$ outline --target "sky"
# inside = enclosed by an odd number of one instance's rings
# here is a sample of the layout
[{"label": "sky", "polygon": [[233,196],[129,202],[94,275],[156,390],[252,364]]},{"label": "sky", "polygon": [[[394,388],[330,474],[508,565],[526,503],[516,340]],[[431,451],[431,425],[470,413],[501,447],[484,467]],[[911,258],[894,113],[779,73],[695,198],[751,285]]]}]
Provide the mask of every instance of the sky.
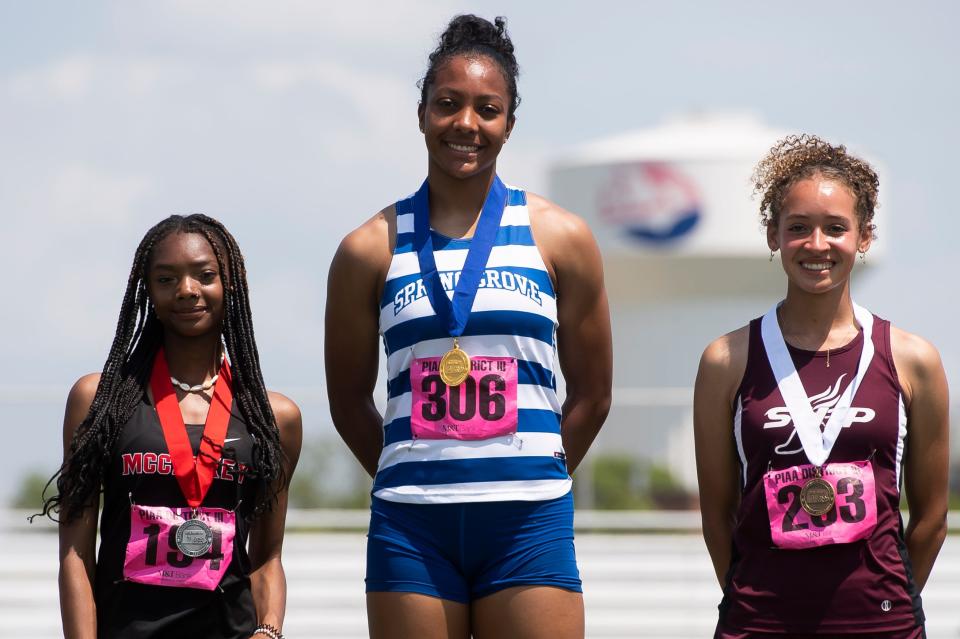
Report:
[{"label": "sky", "polygon": [[[939,347],[950,380],[960,380],[960,339],[954,329],[960,259],[952,241],[956,152],[960,145],[957,25],[960,5],[943,2],[606,2],[343,2],[273,1],[60,2],[0,0],[0,266],[7,279],[0,315],[0,419],[20,451],[0,474],[5,481],[28,466],[56,466],[63,400],[72,381],[103,366],[134,250],[145,229],[171,213],[202,212],[221,219],[236,237],[247,259],[257,335],[267,383],[303,403],[307,435],[331,433],[323,395],[322,321],[328,265],[341,237],[382,207],[416,189],[427,170],[423,143],[415,122],[419,79],[436,38],[452,15],[463,12],[506,16],[521,67],[519,121],[497,168],[510,182],[549,195],[548,171],[554,159],[593,139],[656,126],[670,115],[695,112],[750,112],[775,128],[816,133],[881,161],[890,180],[881,187],[888,227],[877,229],[886,256],[854,289],[858,301]],[[709,325],[706,318],[665,385],[691,384],[703,338],[734,327]]]}]

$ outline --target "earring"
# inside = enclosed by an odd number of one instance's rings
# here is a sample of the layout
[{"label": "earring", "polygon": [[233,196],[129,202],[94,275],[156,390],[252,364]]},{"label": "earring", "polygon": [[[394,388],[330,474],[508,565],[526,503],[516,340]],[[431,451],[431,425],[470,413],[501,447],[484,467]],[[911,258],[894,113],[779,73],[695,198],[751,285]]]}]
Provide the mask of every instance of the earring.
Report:
[{"label": "earring", "polygon": [[859,251],[859,256],[861,264],[864,264],[865,262],[865,255],[866,251]]},{"label": "earring", "polygon": [[775,252],[776,251],[772,250],[770,252],[769,261],[772,262],[774,258]]}]

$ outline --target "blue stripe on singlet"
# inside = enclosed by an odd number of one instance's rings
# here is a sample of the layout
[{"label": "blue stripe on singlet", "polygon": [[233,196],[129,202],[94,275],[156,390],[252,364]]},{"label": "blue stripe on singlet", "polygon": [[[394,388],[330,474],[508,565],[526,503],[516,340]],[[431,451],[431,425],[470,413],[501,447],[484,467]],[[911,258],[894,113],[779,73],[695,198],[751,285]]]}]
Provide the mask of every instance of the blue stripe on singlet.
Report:
[{"label": "blue stripe on singlet", "polygon": [[[529,226],[503,226],[498,229],[494,244],[496,246],[518,245],[523,246],[536,246]],[[434,250],[443,250],[465,248],[469,247],[469,239],[450,238],[433,232]],[[414,252],[414,233],[397,233],[395,254]]]},{"label": "blue stripe on singlet", "polygon": [[[530,384],[542,386],[555,390],[556,386],[555,377],[552,372],[535,362],[517,359],[518,384]],[[387,382],[388,399],[392,399],[405,393],[411,392],[409,369],[404,369],[397,377]]]},{"label": "blue stripe on singlet", "polygon": [[522,457],[463,459],[401,463],[378,471],[372,491],[399,486],[448,484],[457,483],[564,479],[568,477],[565,460],[552,456],[528,456]]},{"label": "blue stripe on singlet", "polygon": [[[521,206],[527,204],[526,194],[525,190],[507,187],[507,197],[506,206]],[[396,215],[413,214],[413,195],[409,197],[398,201],[395,206]]]},{"label": "blue stripe on singlet", "polygon": [[[539,409],[518,409],[518,423],[517,432],[542,432],[559,434],[561,430],[560,416],[551,410]],[[384,427],[384,446],[403,441],[412,440],[412,433],[409,417],[402,417],[394,420]]]},{"label": "blue stripe on singlet", "polygon": [[[548,273],[539,269],[509,266],[490,269],[499,272],[506,271],[526,278],[539,287],[540,294],[549,297],[553,297],[553,286]],[[396,294],[409,284],[414,283],[421,279],[421,274],[418,272],[408,275],[397,277],[386,282],[381,299],[381,308],[393,305]],[[481,290],[488,287],[482,285]],[[495,287],[502,290],[502,287]]]},{"label": "blue stripe on singlet", "polygon": [[[462,336],[497,335],[509,335],[534,338],[553,346],[554,322],[545,316],[521,311],[494,310],[472,313]],[[387,330],[384,334],[388,354],[393,353],[425,340],[445,338],[449,338],[448,326],[435,315],[407,320]]]},{"label": "blue stripe on singlet", "polygon": [[507,206],[515,206],[526,205],[527,202],[526,197],[526,191],[519,189],[508,188]]}]

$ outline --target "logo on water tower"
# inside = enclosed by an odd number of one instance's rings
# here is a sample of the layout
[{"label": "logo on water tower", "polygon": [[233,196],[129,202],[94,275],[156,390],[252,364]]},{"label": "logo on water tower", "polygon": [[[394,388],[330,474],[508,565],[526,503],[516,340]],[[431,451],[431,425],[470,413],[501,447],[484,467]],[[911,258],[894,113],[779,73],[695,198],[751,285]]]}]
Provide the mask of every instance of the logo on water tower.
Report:
[{"label": "logo on water tower", "polygon": [[638,163],[613,168],[606,183],[597,196],[597,210],[604,221],[620,228],[631,237],[640,241],[656,244],[668,244],[687,234],[696,226],[701,216],[700,197],[692,180],[673,166],[663,163]]}]

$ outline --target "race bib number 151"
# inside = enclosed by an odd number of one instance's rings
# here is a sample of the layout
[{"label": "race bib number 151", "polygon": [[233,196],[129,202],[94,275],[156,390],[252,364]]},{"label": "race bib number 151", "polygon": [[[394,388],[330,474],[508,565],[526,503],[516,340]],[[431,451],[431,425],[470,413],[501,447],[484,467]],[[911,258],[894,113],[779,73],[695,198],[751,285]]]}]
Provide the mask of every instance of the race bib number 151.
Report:
[{"label": "race bib number 151", "polygon": [[224,509],[200,507],[195,516],[210,527],[212,534],[212,545],[207,553],[199,557],[187,556],[178,551],[176,544],[177,531],[186,519],[191,518],[193,511],[189,508],[131,505],[131,536],[127,545],[124,566],[124,579],[144,584],[212,590],[217,587],[231,562],[235,532],[235,513]]}]

